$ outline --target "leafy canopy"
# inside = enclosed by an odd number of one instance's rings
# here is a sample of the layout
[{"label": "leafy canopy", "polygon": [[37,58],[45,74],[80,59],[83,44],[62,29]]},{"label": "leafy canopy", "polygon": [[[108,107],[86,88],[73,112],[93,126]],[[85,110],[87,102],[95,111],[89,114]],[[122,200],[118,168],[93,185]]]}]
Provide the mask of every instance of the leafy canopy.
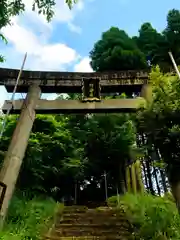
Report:
[{"label": "leafy canopy", "polygon": [[147,65],[145,59],[144,55],[138,48],[134,41],[128,36],[126,32],[115,27],[111,27],[108,31],[103,33],[102,36],[101,40],[95,43],[93,50],[90,53],[90,58],[92,59],[91,64],[92,68],[96,71],[107,71],[128,70],[141,69],[146,68]]}]

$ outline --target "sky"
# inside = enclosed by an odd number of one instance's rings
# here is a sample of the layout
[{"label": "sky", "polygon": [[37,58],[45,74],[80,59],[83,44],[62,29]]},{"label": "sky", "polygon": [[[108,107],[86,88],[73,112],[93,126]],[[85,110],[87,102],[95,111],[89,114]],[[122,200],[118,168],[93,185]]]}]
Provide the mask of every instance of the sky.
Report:
[{"label": "sky", "polygon": [[[162,31],[166,25],[166,17],[169,10],[173,8],[180,9],[180,0],[153,0],[149,1],[139,0],[80,0],[70,11],[63,0],[56,0],[57,3],[54,10],[55,14],[52,21],[48,23],[43,16],[31,11],[31,8],[33,0],[24,0],[26,7],[26,12],[19,16],[12,19],[12,25],[2,29],[2,32],[8,40],[7,45],[0,41],[0,53],[5,56],[6,60],[0,67],[13,68],[20,69],[25,53],[28,54],[24,69],[28,70],[55,71],[68,71],[91,72],[92,70],[89,64],[89,54],[95,42],[100,39],[102,32],[107,31],[111,26],[115,26],[126,31],[130,36],[137,35],[141,24],[145,22],[150,22],[158,31]],[[4,87],[0,86],[0,104],[1,106],[5,99],[9,99],[11,95],[7,93]],[[56,98],[54,94],[50,95],[42,95],[49,100]],[[15,98],[19,98],[18,94]]]}]

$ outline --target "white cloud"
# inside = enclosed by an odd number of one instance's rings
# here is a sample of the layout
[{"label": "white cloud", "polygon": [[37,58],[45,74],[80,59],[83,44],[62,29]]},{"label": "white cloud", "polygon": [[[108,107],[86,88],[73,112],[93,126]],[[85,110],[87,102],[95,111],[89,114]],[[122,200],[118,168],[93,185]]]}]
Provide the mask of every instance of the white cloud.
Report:
[{"label": "white cloud", "polygon": [[82,59],[81,60],[78,64],[77,63],[74,67],[74,71],[79,72],[93,72],[93,70],[91,66],[90,65],[90,58],[86,57]]},{"label": "white cloud", "polygon": [[74,19],[78,12],[83,10],[84,4],[82,0],[79,0],[78,4],[76,4],[72,10],[70,10],[64,0],[58,0],[55,9],[55,15],[52,22],[48,23],[43,15],[39,15],[35,12],[32,11],[32,4],[33,0],[23,0],[26,5],[26,12],[22,16],[14,17],[12,20],[12,25],[2,29],[3,33],[8,40],[11,45],[9,45],[1,51],[6,57],[7,61],[4,66],[8,67],[19,68],[21,64],[23,56],[27,51],[28,55],[28,59],[26,63],[25,68],[31,70],[65,70],[69,64],[73,64],[79,57],[76,51],[63,43],[51,43],[50,38],[53,33],[54,24],[61,22],[62,23],[66,23],[70,30],[77,33],[81,33],[81,27],[74,25]]},{"label": "white cloud", "polygon": [[[78,3],[73,6],[73,9],[70,10],[68,6],[65,2],[65,0],[60,0],[56,1],[56,4],[53,10],[54,10],[54,15],[52,21],[49,23],[47,23],[46,17],[42,14],[38,15],[37,11],[32,11],[32,5],[34,1],[35,0],[24,0],[24,2],[26,5],[26,17],[28,17],[33,24],[34,21],[34,23],[39,25],[39,23],[44,25],[49,28],[52,28],[52,25],[56,23],[67,23],[67,25],[71,31],[79,33],[79,31],[77,31],[77,27],[79,29],[80,27],[75,25],[74,20],[77,15],[81,11],[84,9],[84,4],[83,0],[79,0]],[[74,28],[72,26],[73,24]]]},{"label": "white cloud", "polygon": [[38,39],[34,33],[29,29],[27,28],[21,27],[21,25],[18,25],[17,21],[14,21],[12,25],[2,29],[2,32],[5,36],[8,39],[9,43],[13,44],[15,50],[21,53],[25,53],[28,49],[29,54],[36,54],[40,46]]},{"label": "white cloud", "polygon": [[[24,27],[23,28],[16,18],[14,19],[12,25],[1,30],[5,36],[11,44],[13,46],[8,50],[12,53],[7,55],[7,61],[9,61],[8,57],[12,59],[12,55],[18,55],[16,56],[23,55],[26,51],[28,54],[28,59],[26,67],[33,70],[65,70],[67,65],[74,62],[79,57],[76,51],[63,43],[49,43],[47,38],[42,40],[42,36],[38,36],[33,30],[32,28]],[[20,62],[16,60],[16,64],[20,64]],[[21,61],[22,57],[18,59]]]},{"label": "white cloud", "polygon": [[76,3],[71,11],[67,5],[64,0],[60,0],[58,1],[57,1],[54,12],[55,12],[54,19],[53,17],[53,22],[65,22],[67,23],[70,30],[77,33],[81,33],[82,29],[74,23],[74,20],[76,16],[80,12],[84,9],[84,4],[83,0],[79,0],[77,4]]},{"label": "white cloud", "polygon": [[73,32],[75,32],[79,34],[82,32],[82,29],[78,26],[74,24],[71,22],[69,22],[68,25],[69,29]]},{"label": "white cloud", "polygon": [[75,50],[71,48],[64,44],[59,43],[57,44],[48,44],[39,48],[38,55],[36,55],[36,61],[32,63],[31,64],[33,68],[39,70],[43,68],[45,70],[54,70],[65,71],[67,66],[72,63],[75,62],[78,57],[78,55]]}]

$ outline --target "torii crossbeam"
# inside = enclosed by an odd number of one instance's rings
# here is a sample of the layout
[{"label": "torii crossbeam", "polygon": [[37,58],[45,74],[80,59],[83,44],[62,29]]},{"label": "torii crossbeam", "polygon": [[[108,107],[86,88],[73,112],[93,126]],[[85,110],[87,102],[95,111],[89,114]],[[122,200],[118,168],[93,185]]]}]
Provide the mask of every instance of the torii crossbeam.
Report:
[{"label": "torii crossbeam", "polygon": [[[17,92],[23,93],[27,93],[30,85],[34,84],[40,87],[42,93],[84,93],[84,100],[99,100],[99,103],[87,103],[87,101],[76,101],[68,100],[70,101],[56,100],[52,101],[38,100],[37,104],[35,107],[37,113],[64,113],[109,112],[127,112],[136,111],[138,107],[144,105],[144,100],[139,98],[137,99],[100,100],[101,93],[126,93],[129,97],[134,93],[139,94],[142,90],[143,86],[146,86],[148,82],[148,76],[149,72],[143,71],[127,71],[100,73],[87,73],[65,72],[51,72],[29,71],[23,71],[17,87]],[[0,68],[0,85],[4,85],[8,92],[12,92],[14,88],[19,70]],[[10,102],[6,100],[2,109],[5,113],[11,106],[12,108],[11,114],[16,113],[20,113],[22,105],[22,101],[20,100],[13,101],[13,107]],[[90,91],[88,84],[94,86],[94,92],[96,89],[96,96],[86,96],[88,91]]]}]

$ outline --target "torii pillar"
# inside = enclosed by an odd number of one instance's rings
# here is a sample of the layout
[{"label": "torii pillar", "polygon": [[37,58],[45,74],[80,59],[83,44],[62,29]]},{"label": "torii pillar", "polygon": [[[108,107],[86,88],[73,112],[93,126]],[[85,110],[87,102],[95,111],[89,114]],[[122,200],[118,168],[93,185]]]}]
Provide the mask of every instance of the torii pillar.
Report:
[{"label": "torii pillar", "polygon": [[28,144],[28,140],[32,129],[33,123],[35,119],[35,109],[38,98],[39,99],[41,91],[38,85],[33,84],[29,88],[25,101],[22,108],[20,116],[13,134],[9,147],[4,160],[3,165],[0,172],[0,182],[4,183],[7,187],[3,203],[0,212],[0,226],[2,229],[4,221],[6,217],[9,204],[13,194],[19,173],[25,153]]},{"label": "torii pillar", "polygon": [[153,100],[152,90],[152,86],[149,82],[148,84],[144,84],[142,87],[141,93],[141,97],[144,97],[149,105],[150,104],[151,104]]}]

